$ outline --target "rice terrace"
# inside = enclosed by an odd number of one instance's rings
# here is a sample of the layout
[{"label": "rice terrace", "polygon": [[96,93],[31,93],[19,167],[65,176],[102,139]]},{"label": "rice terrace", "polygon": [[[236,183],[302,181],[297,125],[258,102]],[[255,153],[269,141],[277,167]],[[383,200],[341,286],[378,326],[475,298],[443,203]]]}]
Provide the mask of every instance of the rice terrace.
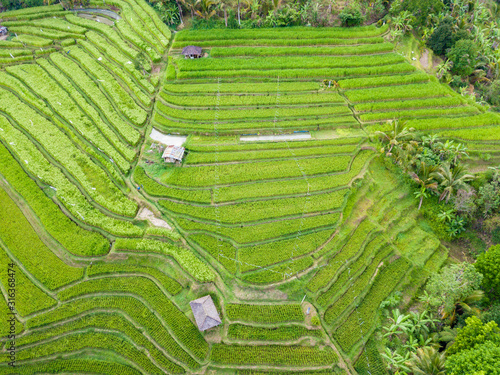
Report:
[{"label": "rice terrace", "polygon": [[[169,29],[154,9],[143,0],[90,0],[87,10],[67,10],[60,4],[0,12],[0,23],[10,33],[0,44],[0,289],[2,293],[0,335],[0,374],[316,374],[392,374],[379,337],[392,340],[398,332],[386,333],[380,324],[391,318],[384,308],[413,311],[429,279],[447,265],[461,261],[457,243],[440,235],[438,227],[448,221],[430,222],[432,204],[452,205],[459,183],[440,191],[446,180],[446,168],[428,170],[412,150],[440,143],[457,152],[448,159],[448,172],[468,178],[458,166],[459,158],[473,173],[491,172],[500,159],[500,114],[455,91],[418,65],[392,37],[389,22],[353,27],[294,27],[239,29]],[[415,174],[407,165],[421,167]]]}]

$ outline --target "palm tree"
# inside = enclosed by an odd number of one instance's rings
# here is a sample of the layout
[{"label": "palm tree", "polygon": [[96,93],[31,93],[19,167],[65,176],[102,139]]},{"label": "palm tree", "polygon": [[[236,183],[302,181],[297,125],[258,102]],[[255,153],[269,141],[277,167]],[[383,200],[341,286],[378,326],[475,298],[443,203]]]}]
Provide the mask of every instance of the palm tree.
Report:
[{"label": "palm tree", "polygon": [[176,4],[178,8],[180,23],[182,25],[183,25],[182,12],[182,10],[180,4],[179,5],[179,0],[175,0]]},{"label": "palm tree", "polygon": [[194,14],[197,3],[198,5],[198,0],[180,0],[183,5],[188,9],[190,10],[192,18],[193,16],[194,18]]},{"label": "palm tree", "polygon": [[212,8],[214,7],[218,4],[220,0],[197,0],[195,4],[201,4],[201,11],[197,10],[194,12],[202,18],[207,19],[209,19],[215,15],[216,11],[216,10]]},{"label": "palm tree", "polygon": [[412,134],[413,128],[409,129],[403,126],[407,123],[403,121],[401,124],[399,120],[395,120],[393,121],[389,121],[393,128],[390,132],[386,133],[384,132],[378,131],[374,134],[378,134],[390,144],[390,147],[387,153],[389,156],[394,146],[400,145],[400,142],[413,136]]},{"label": "palm tree", "polygon": [[442,331],[440,332],[439,333],[439,341],[447,342],[446,347],[447,348],[452,345],[455,341],[457,334],[458,333],[456,328],[444,327]]},{"label": "palm tree", "polygon": [[454,168],[451,168],[449,164],[445,164],[437,171],[431,175],[439,181],[440,181],[440,186],[444,187],[443,191],[440,196],[439,201],[446,199],[447,204],[449,200],[457,190],[465,186],[466,182],[472,180],[475,176],[468,174],[466,174],[464,169],[461,165]]},{"label": "palm tree", "polygon": [[457,143],[452,147],[453,165],[456,166],[459,159],[463,157],[467,158],[469,156],[467,150],[468,152],[468,149],[465,145],[461,143]]},{"label": "palm tree", "polygon": [[410,369],[414,375],[446,375],[445,368],[445,353],[440,353],[433,347],[423,347],[418,349],[417,349],[416,353],[412,353],[411,358],[406,364]]},{"label": "palm tree", "polygon": [[420,199],[418,210],[420,210],[422,203],[424,198],[427,198],[427,190],[437,190],[438,185],[434,178],[434,174],[438,167],[432,165],[428,165],[423,162],[421,162],[419,174],[412,172],[411,176],[416,183],[420,185],[420,191],[415,193],[416,197]]},{"label": "palm tree", "polygon": [[462,299],[458,301],[452,306],[450,310],[443,309],[441,313],[443,319],[449,318],[451,324],[453,324],[456,318],[457,311],[459,308],[467,312],[471,312],[477,315],[481,312],[478,308],[472,307],[470,305],[477,302],[481,301],[484,296],[484,292],[481,290],[473,290],[469,295]]}]

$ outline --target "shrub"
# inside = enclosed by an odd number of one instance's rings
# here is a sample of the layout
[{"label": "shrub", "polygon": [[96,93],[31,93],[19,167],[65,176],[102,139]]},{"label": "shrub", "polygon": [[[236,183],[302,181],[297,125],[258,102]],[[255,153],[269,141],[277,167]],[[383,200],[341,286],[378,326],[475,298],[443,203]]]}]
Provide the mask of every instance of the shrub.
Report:
[{"label": "shrub", "polygon": [[500,245],[490,247],[488,251],[484,253],[479,256],[477,261],[475,264],[475,269],[483,275],[482,286],[487,294],[491,292],[498,294],[500,293],[500,280],[498,276],[500,273]]},{"label": "shrub", "polygon": [[436,54],[440,55],[444,55],[447,49],[451,48],[453,44],[453,38],[452,25],[453,19],[447,18],[441,21],[439,25],[431,35],[428,41],[429,46]]},{"label": "shrub", "polygon": [[486,100],[491,104],[495,106],[500,106],[500,80],[495,80],[486,90]]},{"label": "shrub", "polygon": [[341,11],[339,15],[341,22],[342,26],[347,27],[359,26],[363,23],[365,18],[358,7],[356,6],[349,6],[351,7],[346,7]]},{"label": "shrub", "polygon": [[471,40],[464,39],[457,41],[448,53],[448,58],[453,62],[453,66],[452,71],[457,74],[461,75],[462,77],[469,76],[473,72],[476,65],[476,61],[478,57],[478,50],[475,42]]}]

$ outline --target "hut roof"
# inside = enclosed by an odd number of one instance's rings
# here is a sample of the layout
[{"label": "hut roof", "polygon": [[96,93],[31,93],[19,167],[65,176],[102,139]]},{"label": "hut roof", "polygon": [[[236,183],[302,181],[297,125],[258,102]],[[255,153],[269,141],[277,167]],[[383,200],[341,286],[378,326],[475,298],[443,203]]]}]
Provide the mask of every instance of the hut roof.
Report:
[{"label": "hut roof", "polygon": [[175,145],[170,145],[165,148],[165,149],[162,155],[162,159],[169,158],[174,159],[178,161],[182,161],[185,149],[183,147],[173,146]]},{"label": "hut roof", "polygon": [[197,324],[200,331],[204,331],[208,329],[220,325],[221,321],[215,306],[212,299],[210,295],[208,295],[192,301],[191,300],[190,305],[192,310]]},{"label": "hut roof", "polygon": [[201,55],[202,53],[202,48],[197,46],[190,45],[183,48],[182,53],[182,54],[187,55]]}]

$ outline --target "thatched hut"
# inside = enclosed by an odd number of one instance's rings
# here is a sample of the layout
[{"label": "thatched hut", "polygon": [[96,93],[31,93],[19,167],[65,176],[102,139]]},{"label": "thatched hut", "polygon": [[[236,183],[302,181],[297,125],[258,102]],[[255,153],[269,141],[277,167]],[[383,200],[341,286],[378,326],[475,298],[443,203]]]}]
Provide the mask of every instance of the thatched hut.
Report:
[{"label": "thatched hut", "polygon": [[185,57],[186,58],[190,58],[192,59],[197,58],[201,58],[202,56],[202,48],[200,47],[194,46],[190,45],[192,46],[185,46],[187,47],[183,48],[182,53]]},{"label": "thatched hut", "polygon": [[215,327],[221,324],[220,318],[216,308],[210,295],[208,295],[192,301],[191,300],[190,305],[192,310],[197,324],[200,331],[204,331],[211,328]]}]

